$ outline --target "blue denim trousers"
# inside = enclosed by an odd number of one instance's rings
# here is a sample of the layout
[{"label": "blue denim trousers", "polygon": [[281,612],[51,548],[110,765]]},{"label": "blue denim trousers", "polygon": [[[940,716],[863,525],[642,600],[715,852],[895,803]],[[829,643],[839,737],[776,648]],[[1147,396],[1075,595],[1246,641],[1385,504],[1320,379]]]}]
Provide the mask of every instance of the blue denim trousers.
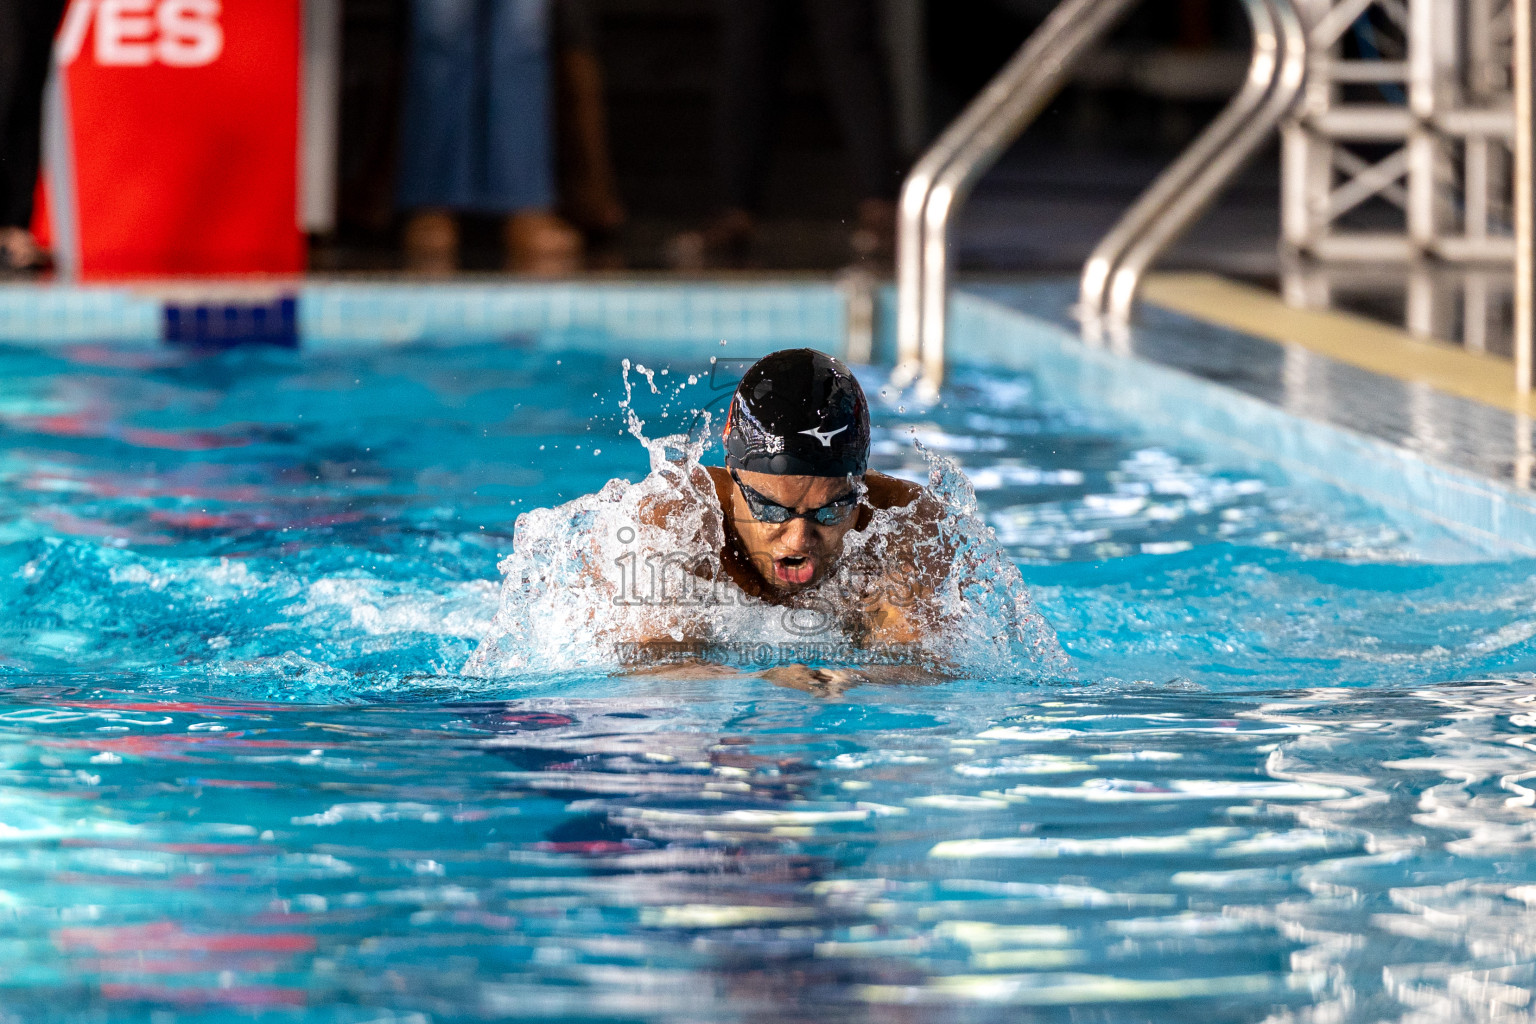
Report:
[{"label": "blue denim trousers", "polygon": [[402,209],[437,208],[499,214],[554,205],[550,109],[548,0],[412,0],[410,40],[397,197]]}]

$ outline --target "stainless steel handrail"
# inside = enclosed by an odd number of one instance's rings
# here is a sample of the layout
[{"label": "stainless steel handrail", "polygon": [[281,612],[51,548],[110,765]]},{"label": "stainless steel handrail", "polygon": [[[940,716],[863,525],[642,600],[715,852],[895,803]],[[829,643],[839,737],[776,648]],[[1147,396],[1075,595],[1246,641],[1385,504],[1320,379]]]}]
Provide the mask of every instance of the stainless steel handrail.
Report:
[{"label": "stainless steel handrail", "polygon": [[[915,164],[902,189],[898,231],[898,361],[892,380],[899,388],[918,383],[921,394],[935,395],[944,375],[948,224],[976,180],[1043,109],[1065,81],[1074,63],[1124,16],[1136,0],[1064,0],[1004,68]],[[1095,290],[1127,295],[1126,309],[1133,300],[1141,271],[1194,220],[1290,106],[1300,88],[1305,65],[1305,38],[1291,0],[1244,0],[1254,21],[1255,53],[1246,87],[1182,158],[1159,179],[1123,220],[1124,254],[1099,271],[1107,286],[1119,265],[1128,270],[1128,291]],[[1270,80],[1262,92],[1255,93],[1255,71],[1267,69]]]},{"label": "stainless steel handrail", "polygon": [[1122,328],[1128,324],[1145,269],[1198,219],[1294,105],[1305,82],[1307,40],[1304,26],[1290,0],[1244,0],[1253,35],[1253,52],[1244,87],[1181,156],[1161,174],[1096,247],[1081,274],[1079,316],[1090,334],[1104,328]]},{"label": "stainless steel handrail", "polygon": [[986,87],[915,163],[902,188],[898,228],[898,362],[892,381],[902,388],[920,380],[925,391],[936,393],[943,374],[948,222],[976,179],[1041,111],[1063,84],[1076,60],[1114,26],[1138,0],[1064,0]]}]

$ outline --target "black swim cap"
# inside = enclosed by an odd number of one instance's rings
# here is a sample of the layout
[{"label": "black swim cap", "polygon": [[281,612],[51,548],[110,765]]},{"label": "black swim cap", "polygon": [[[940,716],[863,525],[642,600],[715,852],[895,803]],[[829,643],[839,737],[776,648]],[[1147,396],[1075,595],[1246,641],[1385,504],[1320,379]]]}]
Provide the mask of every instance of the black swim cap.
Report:
[{"label": "black swim cap", "polygon": [[861,476],[867,467],[870,439],[868,405],[861,387],[847,367],[838,360],[809,348],[778,351],[760,359],[745,373],[732,398],[724,429],[725,463],[731,469],[779,475]]}]

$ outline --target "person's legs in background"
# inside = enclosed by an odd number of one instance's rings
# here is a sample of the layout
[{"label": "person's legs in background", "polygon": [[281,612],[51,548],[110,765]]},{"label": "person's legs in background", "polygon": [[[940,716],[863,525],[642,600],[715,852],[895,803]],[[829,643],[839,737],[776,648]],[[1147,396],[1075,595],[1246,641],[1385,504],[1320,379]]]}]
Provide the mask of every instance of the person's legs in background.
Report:
[{"label": "person's legs in background", "polygon": [[782,57],[787,47],[787,23],[784,0],[720,0],[718,6],[721,30],[719,89],[716,109],[714,147],[721,212],[700,231],[687,232],[672,239],[668,256],[677,268],[695,270],[716,264],[744,263],[755,227],[754,212],[758,208],[771,150],[776,102],[780,87]]},{"label": "person's legs in background", "polygon": [[894,246],[897,179],[889,87],[881,61],[878,14],[871,0],[806,0],[804,6],[809,17],[828,95],[841,129],[846,155],[860,193],[858,223],[849,241],[857,257],[890,260]]},{"label": "person's legs in background", "polygon": [[49,261],[30,231],[40,161],[42,97],[50,62],[53,38],[63,14],[64,0],[0,0],[0,270],[29,271],[44,268]]},{"label": "person's legs in background", "polygon": [[544,274],[570,273],[579,269],[582,246],[581,235],[553,212],[555,202],[552,115],[549,68],[550,32],[548,0],[493,0],[488,33],[490,73],[487,92],[485,134],[487,144],[483,210],[508,213],[505,229],[507,269]]},{"label": "person's legs in background", "polygon": [[404,237],[407,268],[423,272],[450,273],[457,265],[459,212],[505,215],[508,267],[519,270],[559,274],[579,269],[580,236],[551,212],[554,203],[549,92],[547,0],[412,0],[410,58],[408,67],[398,197],[401,208],[410,212]]},{"label": "person's legs in background", "polygon": [[600,234],[612,233],[624,224],[628,216],[620,199],[608,141],[604,77],[598,55],[595,19],[589,0],[554,0],[557,77],[557,100],[561,207],[567,217],[584,229]]},{"label": "person's legs in background", "polygon": [[484,102],[477,85],[485,70],[478,66],[476,41],[484,0],[412,0],[397,198],[408,215],[403,238],[407,270],[424,273],[450,273],[457,268],[459,233],[455,212],[469,208],[474,194],[473,173],[476,126],[475,106]]}]

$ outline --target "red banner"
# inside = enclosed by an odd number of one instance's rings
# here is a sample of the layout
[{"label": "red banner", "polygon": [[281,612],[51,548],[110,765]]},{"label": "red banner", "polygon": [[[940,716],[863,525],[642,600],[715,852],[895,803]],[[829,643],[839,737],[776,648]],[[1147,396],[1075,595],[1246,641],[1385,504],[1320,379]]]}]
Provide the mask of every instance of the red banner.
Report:
[{"label": "red banner", "polygon": [[70,197],[51,196],[56,209],[71,201],[72,216],[58,218],[58,227],[74,224],[73,239],[55,238],[56,246],[72,246],[82,275],[292,273],[305,268],[305,240],[297,225],[301,0],[72,0],[55,47],[65,93],[62,107],[70,173],[50,180],[74,182]]}]

